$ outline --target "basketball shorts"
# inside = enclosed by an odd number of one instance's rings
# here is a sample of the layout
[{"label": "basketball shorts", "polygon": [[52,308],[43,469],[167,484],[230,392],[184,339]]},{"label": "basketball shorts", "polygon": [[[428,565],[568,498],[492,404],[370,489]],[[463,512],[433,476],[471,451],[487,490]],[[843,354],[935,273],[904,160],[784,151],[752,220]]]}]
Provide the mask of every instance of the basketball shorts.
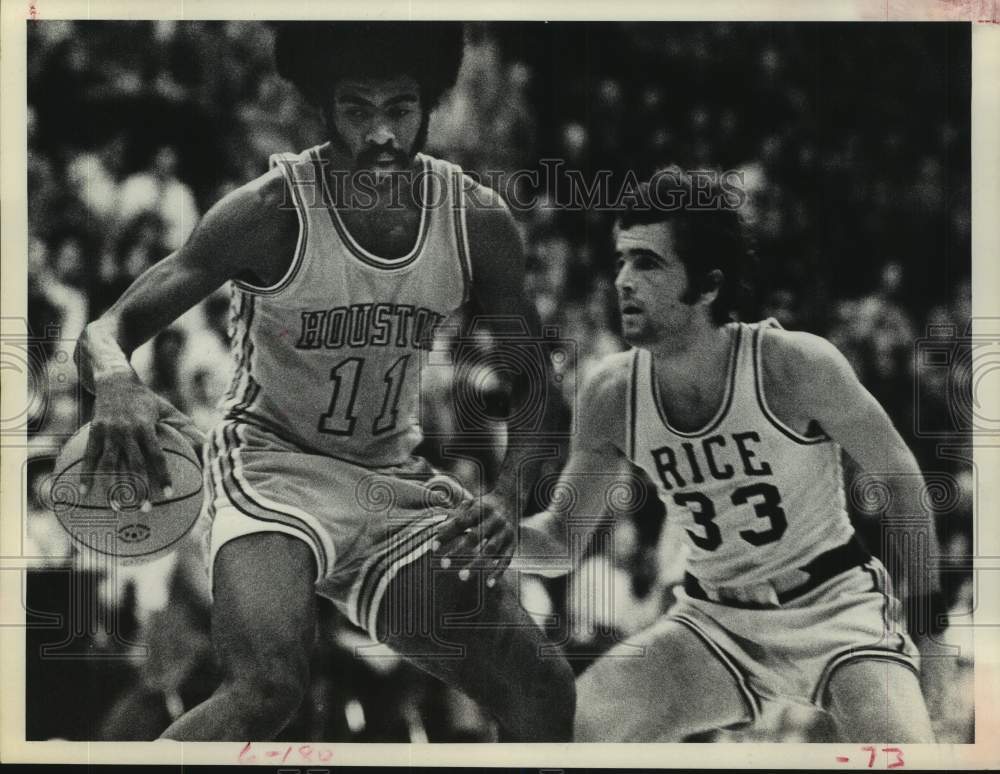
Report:
[{"label": "basketball shorts", "polygon": [[405,464],[371,469],[351,462],[309,452],[261,427],[243,422],[227,421],[215,427],[204,449],[205,498],[202,517],[204,523],[202,545],[210,578],[217,554],[223,545],[240,537],[257,533],[278,532],[299,538],[310,547],[316,563],[316,593],[331,599],[347,617],[374,637],[376,616],[384,593],[398,572],[430,551],[436,526],[455,512],[447,508],[472,497],[454,480],[440,475],[423,458],[411,457]]},{"label": "basketball shorts", "polygon": [[833,577],[804,594],[775,607],[747,608],[694,597],[682,586],[675,588],[676,602],[666,613],[666,619],[681,623],[701,640],[709,653],[730,672],[747,705],[747,723],[759,719],[763,701],[771,700],[810,704],[825,710],[830,680],[840,667],[860,659],[874,659],[897,663],[917,673],[920,657],[902,622],[900,603],[892,595],[887,571],[877,559],[871,558]]}]

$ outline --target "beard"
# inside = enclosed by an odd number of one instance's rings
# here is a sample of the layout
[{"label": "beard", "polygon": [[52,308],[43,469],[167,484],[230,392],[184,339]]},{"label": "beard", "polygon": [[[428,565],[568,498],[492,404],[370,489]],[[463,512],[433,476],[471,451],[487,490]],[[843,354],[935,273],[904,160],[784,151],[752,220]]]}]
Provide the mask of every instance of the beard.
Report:
[{"label": "beard", "polygon": [[429,111],[423,111],[420,127],[412,145],[409,149],[401,149],[389,146],[369,146],[364,149],[355,157],[349,145],[337,128],[331,112],[324,110],[322,114],[329,136],[329,140],[332,146],[343,155],[354,158],[354,169],[374,169],[376,156],[386,153],[392,154],[396,163],[403,169],[409,168],[417,153],[422,151],[427,142],[429,130]]}]

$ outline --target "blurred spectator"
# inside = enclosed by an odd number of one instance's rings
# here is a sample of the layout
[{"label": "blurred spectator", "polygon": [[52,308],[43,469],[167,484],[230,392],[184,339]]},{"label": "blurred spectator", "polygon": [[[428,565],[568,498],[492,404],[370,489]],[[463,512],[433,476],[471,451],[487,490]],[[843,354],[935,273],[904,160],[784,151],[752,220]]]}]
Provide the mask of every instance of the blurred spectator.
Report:
[{"label": "blurred spectator", "polygon": [[187,403],[183,394],[178,371],[181,353],[185,345],[185,334],[176,327],[169,327],[154,337],[150,374],[147,384],[157,393],[183,412],[187,410]]},{"label": "blurred spectator", "polygon": [[[950,559],[970,553],[974,475],[970,463],[942,455],[940,445],[968,445],[968,350],[956,341],[949,366],[928,368],[915,358],[916,341],[933,327],[962,336],[971,322],[968,79],[959,66],[969,54],[969,31],[942,25],[875,25],[843,30],[794,25],[668,24],[476,24],[468,26],[465,62],[457,85],[432,118],[429,149],[476,172],[541,171],[540,159],[560,159],[587,184],[606,171],[613,195],[628,169],[644,175],[668,163],[739,170],[746,199],[742,211],[755,230],[762,311],[787,326],[828,335],[881,401],[928,471],[949,471],[961,485],[962,503],[940,518]],[[301,149],[325,139],[319,117],[273,70],[270,26],[253,22],[51,22],[28,24],[29,321],[32,333],[58,329],[60,338],[74,340],[85,322],[101,314],[141,272],[184,243],[203,210],[235,187],[263,173],[270,152]],[[115,684],[99,697],[106,703],[127,687],[117,708],[86,706],[110,739],[150,738],[215,680],[207,633],[207,607],[189,566],[197,552],[103,581],[102,622],[118,614],[152,650],[137,672],[122,661],[86,672]],[[359,659],[357,631],[325,609],[308,706],[287,733],[303,738],[396,741],[493,740],[496,730],[474,705],[385,653]],[[501,191],[535,205],[515,208],[528,256],[527,288],[543,321],[573,345],[552,360],[569,403],[597,359],[620,348],[609,237],[613,213],[599,206],[581,212],[562,205],[566,194],[522,179],[518,191]],[[594,653],[653,618],[669,604],[684,553],[676,529],[646,509],[620,523],[569,583],[528,583],[524,602],[539,620],[568,611],[576,628],[571,647]],[[490,341],[481,340],[452,364],[426,367],[423,454],[476,490],[488,485],[507,438],[499,416],[507,400],[487,366]],[[229,377],[227,292],[222,289],[132,356],[137,372],[205,430],[214,424]],[[58,356],[65,343],[48,346],[32,384],[32,445],[39,456],[77,428],[85,407]],[[958,627],[947,631],[963,656],[929,688],[941,740],[971,739],[971,654]],[[713,735],[728,740],[828,740],[829,720],[794,707],[771,713],[756,730]],[[65,563],[66,543],[32,494],[27,532],[32,550]],[[478,417],[479,449],[466,457],[446,453]],[[971,586],[953,588],[955,617],[974,606]],[[105,632],[88,644],[102,654],[121,655],[123,647]],[[75,677],[57,690],[83,696],[82,669],[74,662]],[[84,721],[67,717],[58,733],[86,735]],[[442,334],[435,352],[457,350],[457,339]],[[38,463],[28,470],[33,484],[45,478]],[[481,449],[484,432],[496,448]]]},{"label": "blurred spectator", "polygon": [[130,224],[139,214],[152,213],[158,215],[164,226],[163,242],[168,251],[176,250],[184,243],[199,218],[199,212],[191,188],[177,178],[178,157],[175,150],[169,146],[163,146],[156,151],[151,169],[133,174],[124,181],[121,188],[119,217],[124,224]]},{"label": "blurred spectator", "polygon": [[196,311],[201,315],[189,315],[181,320],[188,323],[185,327],[187,340],[179,359],[178,372],[182,401],[187,407],[187,412],[202,431],[207,432],[221,417],[219,403],[230,383],[231,367],[228,339],[229,298],[226,292],[217,292],[204,301]]},{"label": "blurred spectator", "polygon": [[70,160],[67,166],[67,179],[71,189],[92,215],[105,227],[110,227],[118,215],[120,192],[118,181],[124,154],[125,136],[120,134],[111,139],[99,152],[93,153],[89,152],[79,153]]}]

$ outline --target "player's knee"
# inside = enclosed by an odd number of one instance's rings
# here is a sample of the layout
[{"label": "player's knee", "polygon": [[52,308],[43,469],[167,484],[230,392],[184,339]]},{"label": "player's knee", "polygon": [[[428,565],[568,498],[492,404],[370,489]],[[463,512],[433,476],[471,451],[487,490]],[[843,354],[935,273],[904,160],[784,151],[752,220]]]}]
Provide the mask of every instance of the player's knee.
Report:
[{"label": "player's knee", "polygon": [[546,684],[551,687],[551,692],[548,700],[569,713],[570,718],[575,708],[576,697],[575,676],[568,662],[563,658],[550,657],[542,660],[546,667]]},{"label": "player's knee", "polygon": [[607,732],[607,725],[600,722],[600,716],[594,711],[600,706],[581,702],[578,706],[575,714],[573,726],[573,741],[580,742],[604,742],[608,741],[606,734],[601,734],[601,725]]},{"label": "player's knee", "polygon": [[528,683],[531,694],[528,701],[531,708],[525,715],[526,721],[534,726],[542,738],[551,741],[567,741],[572,738],[573,722],[576,704],[576,694],[575,677],[570,666],[564,658],[553,657],[539,657],[538,672],[536,678]]},{"label": "player's knee", "polygon": [[254,718],[265,738],[278,731],[293,719],[302,702],[305,691],[299,681],[278,675],[251,679],[242,679],[231,685],[230,697],[247,717]]},{"label": "player's knee", "polygon": [[599,689],[594,678],[595,667],[593,665],[576,680],[576,706],[573,727],[573,740],[579,742],[599,742],[620,741],[615,720],[621,721],[621,714],[614,718],[609,718],[607,714],[608,709],[617,706],[613,696],[609,696]]},{"label": "player's knee", "polygon": [[260,659],[254,666],[231,675],[227,681],[230,698],[247,717],[258,718],[263,733],[267,734],[275,732],[292,720],[299,708],[307,691],[309,677],[308,662],[305,658],[285,657]]}]

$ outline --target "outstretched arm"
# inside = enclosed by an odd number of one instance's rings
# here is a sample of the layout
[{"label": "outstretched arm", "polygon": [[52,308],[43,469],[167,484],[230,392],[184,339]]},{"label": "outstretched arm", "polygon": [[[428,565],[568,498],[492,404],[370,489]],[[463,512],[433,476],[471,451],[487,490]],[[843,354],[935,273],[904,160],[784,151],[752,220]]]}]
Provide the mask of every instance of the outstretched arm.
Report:
[{"label": "outstretched arm", "polygon": [[[83,385],[95,394],[94,414],[82,469],[84,480],[96,471],[138,481],[149,492],[171,486],[166,463],[154,429],[159,420],[179,428],[194,444],[201,444],[197,433],[181,413],[146,387],[132,368],[129,360],[134,350],[228,280],[242,275],[269,279],[273,272],[271,265],[280,256],[289,214],[277,210],[284,189],[280,174],[273,173],[230,194],[209,211],[183,247],[144,272],[103,316],[86,326],[75,353]],[[291,234],[294,241],[295,215],[291,215]]]},{"label": "outstretched arm", "polygon": [[550,445],[564,410],[561,394],[555,387],[547,346],[541,335],[538,315],[524,288],[525,258],[519,233],[510,211],[495,192],[479,187],[477,195],[468,197],[468,225],[472,279],[471,295],[476,315],[474,325],[489,329],[496,342],[498,362],[511,366],[497,371],[507,382],[512,417],[529,400],[543,400],[541,416],[537,426],[531,428],[531,444],[510,442],[492,490],[482,497],[464,516],[451,520],[438,531],[442,554],[461,563],[454,565],[459,571],[486,568],[490,584],[504,571],[510,558],[515,538],[514,525],[520,517],[540,466],[538,440]]},{"label": "outstretched arm", "polygon": [[769,336],[781,337],[789,372],[786,377],[796,388],[800,405],[808,408],[810,417],[818,422],[829,436],[843,448],[875,484],[885,487],[890,494],[883,518],[883,535],[894,535],[890,551],[894,549],[899,563],[897,578],[902,594],[911,599],[940,591],[938,572],[924,565],[924,560],[939,556],[939,548],[934,526],[923,500],[925,493],[924,479],[916,460],[883,408],[858,379],[845,357],[830,343],[822,338],[803,333],[771,332]]},{"label": "outstretched arm", "polygon": [[552,491],[548,509],[521,521],[518,544],[512,566],[516,569],[551,577],[573,571],[597,528],[619,512],[626,512],[637,503],[643,489],[622,450],[624,434],[624,389],[623,369],[614,367],[620,358],[613,357],[585,383],[580,397],[576,430],[572,440],[569,460]]}]

